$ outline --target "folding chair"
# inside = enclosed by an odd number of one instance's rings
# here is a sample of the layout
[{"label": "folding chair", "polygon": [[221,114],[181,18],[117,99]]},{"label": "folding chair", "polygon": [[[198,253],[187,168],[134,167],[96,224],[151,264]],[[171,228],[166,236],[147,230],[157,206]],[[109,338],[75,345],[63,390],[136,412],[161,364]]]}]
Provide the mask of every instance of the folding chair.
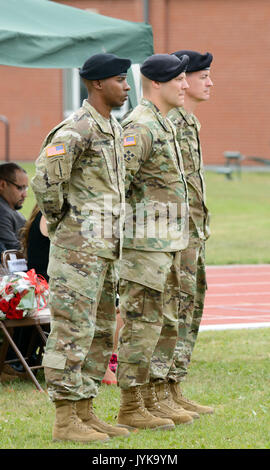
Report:
[{"label": "folding chair", "polygon": [[11,250],[4,250],[1,254],[1,263],[4,271],[8,274],[12,273],[16,271],[27,271],[27,264],[26,260],[22,251],[13,249],[9,249]]},{"label": "folding chair", "polygon": [[[34,351],[34,345],[37,334],[42,338],[42,345],[39,349],[39,359],[41,358],[47,339],[46,335],[40,325],[50,325],[50,312],[48,308],[46,308],[32,316],[21,319],[0,319],[0,327],[5,335],[0,350],[0,373],[1,375],[4,365],[17,361],[17,359],[13,359],[9,361],[6,360],[6,357],[9,345],[11,346],[19,360],[22,364],[28,376],[34,383],[38,390],[43,391],[32,370],[43,368],[43,365],[30,366],[27,361],[31,356]],[[27,264],[22,251],[18,250],[6,250],[1,253],[2,270],[0,276],[10,274],[16,271],[27,271]],[[29,343],[27,352],[25,358],[13,340],[13,336],[14,328],[19,327],[26,327],[29,326],[34,326]]]},{"label": "folding chair", "polygon": [[35,333],[33,332],[25,358],[14,342],[12,338],[14,327],[20,327],[35,326],[37,332],[40,336],[42,338],[43,344],[39,351],[39,355],[41,356],[47,340],[46,335],[40,325],[50,325],[50,312],[48,308],[45,308],[33,316],[20,319],[10,319],[0,320],[0,327],[4,333],[4,337],[2,345],[0,349],[0,375],[4,366],[4,365],[15,361],[17,360],[6,361],[5,360],[9,344],[12,347],[18,359],[22,364],[28,376],[32,380],[39,391],[44,391],[37,380],[32,370],[43,368],[43,365],[30,366],[27,361],[32,354],[35,337]]}]

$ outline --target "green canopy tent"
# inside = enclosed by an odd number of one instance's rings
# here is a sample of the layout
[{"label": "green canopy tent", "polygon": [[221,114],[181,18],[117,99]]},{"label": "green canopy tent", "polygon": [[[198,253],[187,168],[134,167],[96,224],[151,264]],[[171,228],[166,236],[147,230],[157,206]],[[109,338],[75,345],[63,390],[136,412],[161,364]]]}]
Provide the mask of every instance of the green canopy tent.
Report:
[{"label": "green canopy tent", "polygon": [[[0,0],[0,64],[21,67],[44,68],[73,68],[80,67],[89,56],[96,53],[106,52],[115,54],[121,57],[131,59],[133,64],[140,63],[148,56],[153,54],[153,38],[151,25],[126,21],[105,16],[46,0]],[[132,105],[136,104],[136,95],[132,86],[132,92],[130,97]],[[132,75],[129,80],[132,82]]]},{"label": "green canopy tent", "polygon": [[48,0],[0,0],[0,64],[13,66],[47,68],[66,68],[79,67],[91,54],[105,52],[114,53],[122,57],[130,58],[133,63],[141,63],[145,58],[153,53],[152,27],[144,23],[136,23],[104,16],[68,6],[59,4]]}]

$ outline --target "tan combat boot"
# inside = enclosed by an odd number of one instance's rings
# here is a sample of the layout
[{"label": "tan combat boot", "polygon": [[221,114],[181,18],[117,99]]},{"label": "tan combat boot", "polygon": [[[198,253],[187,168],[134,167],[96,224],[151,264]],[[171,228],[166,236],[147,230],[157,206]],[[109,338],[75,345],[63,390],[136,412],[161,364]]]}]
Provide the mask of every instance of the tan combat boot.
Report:
[{"label": "tan combat boot", "polygon": [[212,407],[201,405],[192,401],[189,400],[183,396],[180,388],[180,384],[176,382],[170,382],[169,386],[173,397],[174,401],[181,406],[186,410],[195,412],[199,414],[210,414],[214,413],[214,409]]},{"label": "tan combat boot", "polygon": [[170,388],[170,384],[169,383],[169,388],[171,399],[173,400],[174,404],[177,408],[178,409],[180,409],[186,413],[187,413],[194,419],[199,419],[200,417],[199,413],[190,410],[185,408],[175,400],[175,398]]},{"label": "tan combat boot", "polygon": [[63,440],[83,442],[102,441],[108,441],[109,437],[107,434],[98,432],[90,428],[83,423],[76,413],[76,402],[68,400],[60,400],[55,402],[56,412],[56,417],[53,430],[53,441],[59,441]]},{"label": "tan combat boot", "polygon": [[167,418],[160,417],[154,416],[146,409],[144,403],[139,386],[135,386],[130,388],[127,390],[121,389],[121,401],[120,408],[118,416],[118,422],[120,426],[128,427],[126,428],[131,429],[147,429],[149,428],[154,430],[163,429],[174,429],[174,425],[173,421]]},{"label": "tan combat boot", "polygon": [[[187,419],[186,414],[190,415],[192,419],[199,418],[198,413],[188,412],[178,405],[172,402],[172,397],[171,397],[171,402],[164,406],[164,403],[160,403],[158,400],[155,389],[155,386],[153,382],[145,385],[141,387],[141,391],[144,401],[146,407],[148,411],[152,414],[156,416],[164,417],[164,418],[168,417],[173,420],[175,419],[179,422],[179,418],[177,416],[173,419],[174,414],[180,415],[184,423],[192,421]],[[168,410],[168,405],[172,409]],[[175,421],[175,425],[180,423]]]},{"label": "tan combat boot", "polygon": [[163,381],[154,385],[155,391],[156,396],[158,404],[161,410],[168,418],[172,419],[175,424],[192,424],[193,420],[192,416],[187,411],[175,404],[172,398],[170,391],[169,386],[167,382]]},{"label": "tan combat boot", "polygon": [[121,437],[121,436],[125,437],[130,435],[130,433],[127,429],[116,426],[111,425],[106,423],[102,421],[94,414],[93,405],[93,399],[92,398],[88,399],[79,400],[76,404],[76,410],[78,416],[86,426],[88,426],[96,431],[107,434],[111,437]]}]

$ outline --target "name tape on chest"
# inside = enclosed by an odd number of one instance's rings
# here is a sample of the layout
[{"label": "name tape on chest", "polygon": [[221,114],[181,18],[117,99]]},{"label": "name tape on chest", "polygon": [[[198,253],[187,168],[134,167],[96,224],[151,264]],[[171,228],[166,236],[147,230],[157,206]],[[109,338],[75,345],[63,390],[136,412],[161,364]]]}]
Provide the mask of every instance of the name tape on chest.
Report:
[{"label": "name tape on chest", "polygon": [[59,144],[57,145],[51,146],[46,149],[46,153],[47,157],[58,156],[58,155],[62,155],[66,153],[65,146],[64,144]]},{"label": "name tape on chest", "polygon": [[135,136],[128,136],[124,137],[124,147],[130,146],[134,146],[136,145],[136,141]]}]

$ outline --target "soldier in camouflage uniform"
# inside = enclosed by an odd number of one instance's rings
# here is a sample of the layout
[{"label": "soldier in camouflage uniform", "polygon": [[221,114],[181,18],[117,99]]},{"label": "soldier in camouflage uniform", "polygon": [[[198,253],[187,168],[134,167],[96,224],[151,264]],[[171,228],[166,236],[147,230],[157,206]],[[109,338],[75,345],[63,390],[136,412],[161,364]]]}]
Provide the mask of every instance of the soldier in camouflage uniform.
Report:
[{"label": "soldier in camouflage uniform", "polygon": [[[50,277],[50,307],[52,319],[50,332],[43,360],[49,396],[56,406],[56,418],[53,431],[53,440],[72,440],[86,442],[96,440],[106,441],[109,436],[128,435],[128,430],[104,423],[95,416],[92,403],[109,361],[112,350],[116,316],[115,307],[116,287],[119,277],[119,260],[121,253],[124,216],[124,188],[125,168],[123,154],[122,128],[110,113],[113,107],[121,106],[127,98],[129,87],[126,81],[126,73],[131,63],[129,59],[121,59],[112,54],[96,54],[87,60],[79,72],[88,91],[88,99],[84,101],[81,108],[53,129],[45,139],[36,166],[36,173],[31,183],[38,203],[47,221],[51,245],[48,273]],[[94,333],[100,338],[92,348]],[[97,333],[96,324],[100,327]]]},{"label": "soldier in camouflage uniform", "polygon": [[[188,245],[188,215],[187,190],[181,156],[173,126],[165,116],[173,106],[182,104],[186,87],[185,70],[188,58],[183,56],[180,61],[167,54],[156,54],[147,59],[141,67],[143,91],[143,98],[141,102],[123,122],[126,172],[126,216],[124,245],[120,273],[120,309],[124,322],[120,335],[117,376],[121,392],[121,401],[118,422],[121,426],[144,428],[172,428],[176,424],[193,421],[191,415],[179,407],[175,407],[164,388],[155,389],[155,384],[149,382],[149,371],[152,354],[162,331],[167,362],[171,364],[178,334],[178,315],[180,292],[180,267],[181,251]],[[170,205],[175,211],[175,217],[170,217]]]},{"label": "soldier in camouflage uniform", "polygon": [[[174,401],[186,409],[201,414],[212,413],[214,408],[189,401],[182,395],[179,383],[183,380],[187,373],[187,369],[191,359],[191,355],[196,341],[203,312],[205,293],[207,288],[205,266],[205,242],[210,234],[208,222],[208,211],[206,207],[205,185],[203,164],[199,133],[200,129],[200,123],[194,114],[197,104],[208,100],[210,96],[210,90],[213,84],[210,77],[210,66],[213,58],[210,53],[203,54],[193,51],[182,50],[173,54],[179,57],[183,54],[187,54],[190,58],[187,70],[187,80],[189,87],[186,92],[184,107],[175,108],[169,112],[168,116],[177,129],[177,139],[181,149],[189,196],[189,245],[181,254],[181,304],[179,318],[179,336],[175,350],[174,361],[167,375]],[[161,377],[158,367],[162,349],[162,338],[156,349],[151,366],[151,376],[156,379]]]}]

